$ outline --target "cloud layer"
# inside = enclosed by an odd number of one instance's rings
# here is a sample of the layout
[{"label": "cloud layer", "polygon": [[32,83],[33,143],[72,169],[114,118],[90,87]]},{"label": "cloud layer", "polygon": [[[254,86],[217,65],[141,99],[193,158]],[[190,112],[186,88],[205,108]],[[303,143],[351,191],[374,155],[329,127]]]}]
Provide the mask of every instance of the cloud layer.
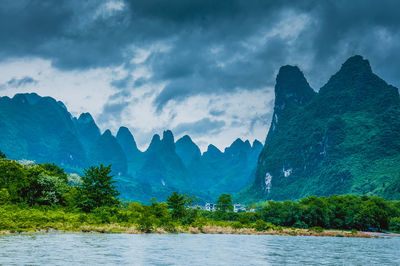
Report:
[{"label": "cloud layer", "polygon": [[221,149],[236,137],[264,139],[267,133],[273,100],[273,87],[277,70],[283,64],[296,64],[303,70],[313,88],[318,90],[350,55],[361,54],[370,60],[375,72],[394,85],[399,87],[400,51],[400,2],[396,0],[378,1],[371,0],[335,1],[304,0],[300,1],[254,1],[172,0],[134,1],[112,0],[105,1],[51,0],[5,0],[0,7],[0,87],[1,93],[9,95],[23,91],[34,91],[61,99],[75,113],[91,111],[103,129],[111,128],[115,131],[119,125],[128,126],[144,147],[153,134],[167,128],[174,129],[178,135],[191,134],[204,147],[213,140]]}]

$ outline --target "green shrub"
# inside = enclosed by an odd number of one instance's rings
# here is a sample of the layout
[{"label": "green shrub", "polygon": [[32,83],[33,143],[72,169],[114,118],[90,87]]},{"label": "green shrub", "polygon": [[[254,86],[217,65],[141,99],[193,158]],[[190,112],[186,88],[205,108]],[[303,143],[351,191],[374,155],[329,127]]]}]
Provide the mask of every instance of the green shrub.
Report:
[{"label": "green shrub", "polygon": [[389,229],[392,231],[396,232],[400,232],[400,217],[394,217],[390,219],[389,225]]},{"label": "green shrub", "polygon": [[240,229],[244,228],[244,224],[243,224],[240,222],[233,222],[231,226],[233,229]]},{"label": "green shrub", "polygon": [[202,217],[197,217],[192,224],[193,227],[197,227],[201,232],[203,227],[203,226],[207,225],[208,220],[206,219],[208,218]]},{"label": "green shrub", "polygon": [[10,202],[10,195],[7,189],[3,188],[1,189],[0,190],[0,204],[6,204]]},{"label": "green shrub", "polygon": [[276,226],[272,224],[259,219],[253,224],[253,228],[254,228],[258,231],[275,230],[282,230],[282,227],[280,226]]},{"label": "green shrub", "polygon": [[293,227],[298,228],[307,229],[308,227],[308,226],[305,222],[301,221],[295,221],[297,222],[293,224]]},{"label": "green shrub", "polygon": [[352,235],[357,235],[358,233],[359,232],[355,229],[352,229],[351,232]]},{"label": "green shrub", "polygon": [[320,233],[324,232],[324,229],[323,228],[319,226],[314,226],[316,227],[312,227],[308,229],[308,231],[312,231],[315,232]]}]

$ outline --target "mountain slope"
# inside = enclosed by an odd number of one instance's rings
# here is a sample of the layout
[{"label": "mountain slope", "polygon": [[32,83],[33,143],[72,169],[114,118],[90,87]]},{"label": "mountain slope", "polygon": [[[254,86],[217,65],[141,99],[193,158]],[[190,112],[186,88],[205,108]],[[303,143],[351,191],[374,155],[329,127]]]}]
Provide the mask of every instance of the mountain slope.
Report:
[{"label": "mountain slope", "polygon": [[135,176],[138,170],[139,169],[140,169],[143,164],[144,158],[144,154],[138,149],[134,138],[128,128],[124,127],[120,127],[117,133],[116,138],[117,141],[123,150],[126,156],[127,161],[128,173],[133,176]]},{"label": "mountain slope", "polygon": [[257,161],[258,156],[262,148],[262,144],[256,140],[251,147],[249,141],[242,141],[241,139],[237,139],[228,147],[222,152],[213,145],[209,145],[207,151],[199,158],[192,161],[188,168],[193,177],[195,187],[205,192],[212,197],[217,197],[222,193],[235,193],[252,182]]},{"label": "mountain slope", "polygon": [[119,175],[127,175],[127,160],[126,155],[114,136],[111,134],[110,130],[106,130],[97,140],[91,149],[89,153],[89,160],[90,164],[94,165],[105,164],[112,164],[113,172]]},{"label": "mountain slope", "polygon": [[39,162],[56,162],[61,165],[66,165],[74,167],[81,167],[85,165],[86,157],[84,147],[77,136],[78,134],[73,122],[70,114],[62,103],[55,100],[49,97],[41,97],[36,94],[16,94],[13,98],[5,97],[0,97],[0,148],[12,159],[33,159]]},{"label": "mountain slope", "polygon": [[77,118],[72,116],[62,102],[57,101],[50,97],[44,97],[34,94],[17,94],[13,98],[5,97],[0,97],[0,150],[7,154],[8,158],[19,160],[24,159],[33,160],[37,162],[53,162],[65,168],[67,172],[82,173],[83,169],[94,164],[112,165],[113,173],[122,197],[128,200],[147,200],[154,196],[163,199],[174,191],[195,195],[204,200],[214,200],[223,192],[235,193],[250,182],[250,177],[255,168],[258,155],[262,147],[261,143],[255,141],[252,148],[248,141],[244,142],[238,139],[222,153],[215,146],[211,145],[206,153],[202,155],[199,148],[188,136],[184,136],[175,143],[173,133],[168,130],[163,133],[163,139],[158,135],[154,136],[149,147],[145,152],[141,152],[137,147],[135,140],[128,128],[121,127],[115,137],[107,129],[102,135],[91,114],[83,113]]},{"label": "mountain slope", "polygon": [[73,121],[77,131],[77,135],[86,150],[90,150],[95,143],[96,141],[101,135],[100,129],[99,129],[90,113],[82,113],[79,117],[78,119],[74,118],[73,117]]},{"label": "mountain slope", "polygon": [[146,182],[152,185],[157,185],[173,187],[179,190],[190,190],[191,186],[191,180],[188,172],[182,161],[176,153],[174,139],[172,132],[168,130],[163,132],[163,137],[161,140],[159,135],[154,136],[149,147],[145,153],[145,160],[142,167],[138,173],[138,177],[141,181]]},{"label": "mountain slope", "polygon": [[276,200],[297,199],[310,195],[321,196],[335,194],[371,194],[383,196],[390,199],[400,199],[400,183],[393,181],[398,179],[400,168],[400,102],[398,90],[381,79],[372,72],[369,62],[360,56],[355,56],[348,59],[337,73],[317,93],[313,92],[298,68],[287,66],[281,68],[277,77],[275,92],[276,97],[273,117],[265,145],[260,155],[254,183],[239,197],[257,199],[272,199]]}]

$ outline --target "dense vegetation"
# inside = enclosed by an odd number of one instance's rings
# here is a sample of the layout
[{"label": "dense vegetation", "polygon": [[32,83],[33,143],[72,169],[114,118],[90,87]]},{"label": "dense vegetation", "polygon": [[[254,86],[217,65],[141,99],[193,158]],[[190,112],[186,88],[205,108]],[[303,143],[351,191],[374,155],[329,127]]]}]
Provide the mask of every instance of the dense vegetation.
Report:
[{"label": "dense vegetation", "polygon": [[115,188],[110,166],[92,166],[85,170],[82,177],[67,174],[55,164],[43,164],[21,163],[3,158],[0,162],[0,231],[32,231],[51,228],[72,231],[96,231],[119,232],[124,228],[134,227],[143,232],[150,232],[160,229],[169,232],[176,232],[177,228],[194,227],[200,230],[205,226],[213,225],[235,228],[252,228],[258,231],[273,229],[279,230],[280,226],[302,228],[329,228],[367,230],[385,230],[400,231],[400,202],[390,202],[378,197],[356,196],[307,197],[297,202],[291,201],[262,203],[257,206],[258,212],[233,213],[232,197],[228,194],[223,194],[218,198],[216,212],[203,211],[191,205],[197,202],[195,198],[175,192],[168,197],[166,202],[159,203],[154,197],[148,205],[135,202],[127,202],[117,199],[119,193]]},{"label": "dense vegetation", "polygon": [[337,194],[375,195],[394,200],[400,200],[400,101],[398,89],[388,84],[372,72],[369,62],[360,56],[354,56],[347,60],[336,74],[316,93],[309,85],[298,67],[285,66],[280,69],[276,82],[274,115],[264,148],[260,156],[254,184],[242,195],[241,199],[296,200],[312,195],[325,196]]}]

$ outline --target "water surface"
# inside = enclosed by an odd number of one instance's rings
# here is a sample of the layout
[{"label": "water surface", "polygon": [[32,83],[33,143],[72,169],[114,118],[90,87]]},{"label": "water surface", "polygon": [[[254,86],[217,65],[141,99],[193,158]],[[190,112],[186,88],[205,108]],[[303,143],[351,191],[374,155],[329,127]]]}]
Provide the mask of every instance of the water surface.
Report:
[{"label": "water surface", "polygon": [[191,235],[187,234],[167,235],[87,234],[34,234],[32,235],[8,235],[0,236],[0,264],[59,265],[76,265],[80,264],[93,265],[99,264],[158,265],[273,265],[284,264],[288,265],[313,264],[378,265],[400,265],[400,237],[380,239],[347,238],[323,237],[232,235]]}]

